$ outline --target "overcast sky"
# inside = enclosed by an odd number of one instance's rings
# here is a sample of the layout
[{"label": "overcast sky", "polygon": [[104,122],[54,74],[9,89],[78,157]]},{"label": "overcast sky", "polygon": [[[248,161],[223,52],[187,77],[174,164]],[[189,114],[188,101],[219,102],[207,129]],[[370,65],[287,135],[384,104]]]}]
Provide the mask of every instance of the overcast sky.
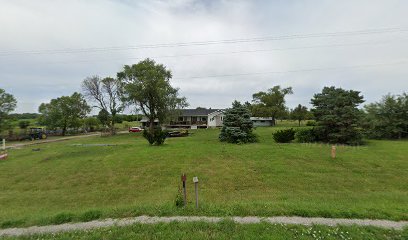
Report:
[{"label": "overcast sky", "polygon": [[[83,79],[89,75],[114,76],[126,64],[132,64],[148,57],[168,67],[173,73],[172,85],[180,88],[181,95],[186,96],[191,107],[226,108],[235,99],[249,102],[253,93],[266,90],[275,85],[292,86],[295,93],[287,98],[288,106],[292,107],[300,103],[309,106],[310,98],[325,86],[334,86],[361,91],[367,102],[377,101],[386,93],[399,94],[408,90],[408,1],[376,0],[324,1],[235,1],[204,1],[182,0],[175,1],[51,0],[0,0],[0,87],[13,94],[18,100],[17,112],[36,112],[40,103],[81,90],[80,86]],[[187,43],[182,46],[173,43]],[[231,40],[226,43],[220,40]]]}]

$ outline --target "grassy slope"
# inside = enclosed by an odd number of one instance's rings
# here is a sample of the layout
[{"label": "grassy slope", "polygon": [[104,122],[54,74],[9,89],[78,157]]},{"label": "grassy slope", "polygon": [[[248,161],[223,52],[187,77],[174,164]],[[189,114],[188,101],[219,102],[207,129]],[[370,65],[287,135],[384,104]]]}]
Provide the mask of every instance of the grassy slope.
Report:
[{"label": "grassy slope", "polygon": [[205,223],[175,223],[151,225],[146,225],[138,224],[126,227],[113,227],[93,230],[69,232],[70,233],[37,235],[18,238],[22,239],[99,239],[197,239],[298,239],[388,239],[408,239],[408,229],[401,231],[389,230],[370,227],[358,227],[352,226],[348,227],[344,226],[338,227],[313,226],[309,227],[304,226],[278,225],[273,225],[265,223],[245,225],[240,225],[229,221],[225,221],[217,224]]},{"label": "grassy slope", "polygon": [[[336,217],[379,218],[401,220],[408,220],[408,183],[407,141],[370,141],[368,145],[361,147],[338,147],[338,159],[330,160],[330,146],[315,144],[275,144],[270,134],[277,128],[259,128],[255,131],[260,137],[260,143],[244,145],[234,145],[217,142],[218,130],[197,130],[191,137],[169,139],[166,145],[159,147],[148,146],[140,134],[129,134],[106,138],[94,137],[63,142],[40,145],[41,151],[35,152],[28,148],[10,150],[10,159],[0,162],[0,223],[2,227],[22,225],[57,223],[72,220],[85,220],[100,217],[120,217],[144,214],[167,215],[289,215]],[[174,208],[174,201],[182,172],[188,175],[188,198],[192,201],[193,191],[192,176],[199,176],[201,209],[195,210],[192,203],[187,209]],[[112,143],[118,146],[71,146],[76,143]]]}]

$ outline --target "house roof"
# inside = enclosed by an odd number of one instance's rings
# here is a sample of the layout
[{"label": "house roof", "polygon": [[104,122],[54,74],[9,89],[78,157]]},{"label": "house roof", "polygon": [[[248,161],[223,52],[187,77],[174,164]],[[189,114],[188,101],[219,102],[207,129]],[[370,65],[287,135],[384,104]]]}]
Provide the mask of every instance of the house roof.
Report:
[{"label": "house roof", "polygon": [[182,109],[181,112],[181,116],[207,116],[209,114],[221,110],[219,109],[208,109],[200,108],[198,109]]},{"label": "house roof", "polygon": [[250,120],[254,120],[253,121],[255,120],[268,121],[273,121],[273,118],[271,117],[251,117]]}]

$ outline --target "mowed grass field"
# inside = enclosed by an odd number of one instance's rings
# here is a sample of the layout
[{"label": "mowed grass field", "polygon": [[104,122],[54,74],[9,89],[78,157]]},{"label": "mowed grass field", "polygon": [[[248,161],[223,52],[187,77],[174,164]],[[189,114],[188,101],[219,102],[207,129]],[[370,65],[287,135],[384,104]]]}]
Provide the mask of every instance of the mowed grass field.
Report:
[{"label": "mowed grass field", "polygon": [[[0,162],[0,227],[21,226],[91,220],[96,218],[137,216],[142,214],[155,215],[186,215],[241,216],[256,215],[263,216],[286,215],[404,220],[408,220],[408,141],[368,141],[367,145],[358,147],[339,146],[336,159],[330,159],[330,146],[322,144],[276,144],[272,138],[272,133],[280,128],[259,128],[255,131],[259,136],[259,143],[239,145],[218,142],[219,129],[213,129],[192,131],[192,135],[185,138],[171,138],[161,147],[149,146],[140,133],[124,134],[111,137],[93,137],[39,145],[10,150],[8,159]],[[179,186],[181,173],[187,173],[188,208],[177,208],[174,203]],[[194,191],[193,176],[199,176],[200,209],[195,209],[193,195]],[[75,144],[114,144],[114,146],[79,145]]]}]

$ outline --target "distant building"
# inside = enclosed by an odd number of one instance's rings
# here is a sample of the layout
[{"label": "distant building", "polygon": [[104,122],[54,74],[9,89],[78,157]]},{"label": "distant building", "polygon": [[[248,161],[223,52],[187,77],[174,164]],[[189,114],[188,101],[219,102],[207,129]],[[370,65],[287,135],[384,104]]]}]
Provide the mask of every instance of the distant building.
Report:
[{"label": "distant building", "polygon": [[253,123],[253,126],[256,127],[262,127],[273,126],[273,118],[271,117],[252,117],[250,118]]},{"label": "distant building", "polygon": [[221,109],[211,109],[199,108],[197,109],[182,109],[179,117],[175,120],[170,122],[166,127],[169,128],[184,128],[195,129],[200,128],[219,127],[223,126],[224,111]]},{"label": "distant building", "polygon": [[[171,121],[163,127],[170,128],[188,129],[209,128],[222,127],[225,115],[223,109],[213,109],[199,108],[197,109],[184,109],[180,110],[180,115],[175,119]],[[272,117],[250,117],[254,127],[264,127],[273,126],[273,121]],[[148,119],[144,118],[140,121],[142,128],[147,128],[149,124]],[[155,125],[159,125],[159,121],[155,119]]]},{"label": "distant building", "polygon": [[[176,128],[193,129],[215,127],[219,127],[223,126],[224,114],[222,109],[211,109],[199,108],[197,109],[184,109],[180,110],[180,115],[169,123],[164,126],[167,128]],[[148,127],[149,123],[147,119],[143,118],[140,122],[143,128]],[[158,125],[158,120],[155,120],[155,125]]]}]

